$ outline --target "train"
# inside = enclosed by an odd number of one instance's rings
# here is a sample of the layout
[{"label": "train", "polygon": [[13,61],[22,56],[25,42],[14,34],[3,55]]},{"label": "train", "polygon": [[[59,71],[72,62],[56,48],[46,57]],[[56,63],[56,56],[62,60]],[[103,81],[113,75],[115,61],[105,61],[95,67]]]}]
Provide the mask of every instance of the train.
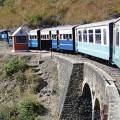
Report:
[{"label": "train", "polygon": [[108,20],[104,21],[91,23],[87,24],[79,25],[71,25],[59,26],[50,28],[38,29],[32,30],[28,32],[28,42],[29,48],[36,49],[47,50],[54,49],[52,50],[72,52],[74,53],[76,52],[78,53],[82,53],[99,58],[105,60],[106,60],[111,63],[117,65],[120,69],[120,18],[118,18],[116,19]]}]

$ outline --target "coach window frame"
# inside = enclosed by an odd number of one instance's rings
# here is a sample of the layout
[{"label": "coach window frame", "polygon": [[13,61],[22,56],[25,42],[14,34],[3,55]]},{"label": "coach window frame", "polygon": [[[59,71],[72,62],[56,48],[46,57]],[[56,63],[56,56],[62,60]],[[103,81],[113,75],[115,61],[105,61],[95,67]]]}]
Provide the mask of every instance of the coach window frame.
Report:
[{"label": "coach window frame", "polygon": [[63,39],[63,34],[59,34],[60,41],[61,40]]},{"label": "coach window frame", "polygon": [[[102,29],[100,28],[96,28],[95,31],[95,44],[102,44]],[[99,36],[98,39],[97,36]],[[98,40],[99,37],[101,38],[99,39]],[[99,31],[101,32],[98,32]]]},{"label": "coach window frame", "polygon": [[107,46],[108,45],[107,32],[107,28],[103,28],[102,30],[103,34],[103,39],[102,37],[103,41],[103,45]]},{"label": "coach window frame", "polygon": [[116,28],[116,34],[115,45],[118,47],[120,47],[120,33],[119,28]]},{"label": "coach window frame", "polygon": [[83,42],[87,43],[88,39],[88,36],[87,38],[88,34],[87,36],[88,32],[87,29],[84,29],[83,32]]},{"label": "coach window frame", "polygon": [[69,40],[72,40],[72,33],[69,33]]},{"label": "coach window frame", "polygon": [[[89,28],[91,29],[88,29],[88,41],[89,43],[94,43],[94,32],[93,28]],[[90,40],[90,35],[92,35],[92,42]],[[92,31],[92,33],[89,32]]]},{"label": "coach window frame", "polygon": [[66,34],[63,34],[63,40],[67,39],[66,38]]},{"label": "coach window frame", "polygon": [[[78,41],[81,42],[82,42],[82,34],[83,34],[81,30],[78,30]],[[80,39],[81,37],[81,41]]]}]

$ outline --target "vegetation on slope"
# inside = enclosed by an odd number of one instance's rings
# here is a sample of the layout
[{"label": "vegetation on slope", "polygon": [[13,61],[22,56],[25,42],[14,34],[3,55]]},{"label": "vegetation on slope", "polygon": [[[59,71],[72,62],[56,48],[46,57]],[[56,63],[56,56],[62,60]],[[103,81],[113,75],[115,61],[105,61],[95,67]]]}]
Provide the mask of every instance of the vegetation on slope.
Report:
[{"label": "vegetation on slope", "polygon": [[[30,69],[27,65],[27,59],[19,57],[12,57],[12,59],[9,55],[10,58],[8,59],[0,59],[3,64],[0,64],[1,65],[0,74],[1,74],[0,77],[0,120],[33,120],[39,116],[44,115],[47,111],[47,110],[37,99],[37,98],[33,92],[29,92],[29,87],[32,89],[30,86],[35,83],[36,78],[32,74],[32,72],[30,76]],[[8,56],[6,57],[8,58]]]},{"label": "vegetation on slope", "polygon": [[0,120],[49,120],[47,119],[53,120],[57,120],[58,118],[58,111],[59,113],[58,104],[59,100],[58,99],[58,95],[59,91],[58,91],[57,70],[57,66],[55,62],[49,59],[42,59],[41,63],[39,65],[35,63],[39,58],[39,54],[37,55],[33,54],[29,55],[28,54],[24,55],[22,53],[18,55],[7,54],[1,53],[0,56]]},{"label": "vegetation on slope", "polygon": [[32,27],[40,26],[44,27],[50,25],[69,24],[77,24],[95,21],[98,21],[112,18],[120,16],[120,0],[75,0],[2,0],[4,1],[2,5],[1,3],[0,14],[1,18],[0,19],[0,27],[7,28],[12,27],[16,27],[22,25],[28,25]]}]

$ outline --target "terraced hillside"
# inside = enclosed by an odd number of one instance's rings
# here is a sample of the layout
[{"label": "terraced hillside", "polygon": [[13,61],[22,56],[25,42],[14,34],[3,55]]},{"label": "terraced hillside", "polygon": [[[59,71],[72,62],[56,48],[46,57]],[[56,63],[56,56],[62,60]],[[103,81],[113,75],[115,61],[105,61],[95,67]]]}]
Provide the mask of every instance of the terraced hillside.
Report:
[{"label": "terraced hillside", "polygon": [[0,13],[0,27],[5,28],[16,27],[22,25],[29,25],[30,27],[43,26],[53,25],[64,24],[76,24],[89,22],[98,21],[111,18],[118,17],[120,16],[120,0],[0,0],[4,2],[3,3],[1,2]]}]

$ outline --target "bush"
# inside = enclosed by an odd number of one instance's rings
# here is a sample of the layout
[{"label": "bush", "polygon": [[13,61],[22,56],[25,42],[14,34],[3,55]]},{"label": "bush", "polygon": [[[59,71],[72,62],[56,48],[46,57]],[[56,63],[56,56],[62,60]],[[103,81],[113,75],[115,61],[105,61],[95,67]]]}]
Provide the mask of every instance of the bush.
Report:
[{"label": "bush", "polygon": [[16,81],[18,86],[19,86],[19,90],[21,91],[19,91],[21,95],[23,94],[26,89],[27,85],[26,80],[27,82],[26,77],[23,72],[20,71],[16,73],[15,76]]},{"label": "bush", "polygon": [[26,99],[22,100],[19,104],[18,102],[17,109],[18,107],[18,114],[19,112],[18,116],[19,120],[33,120],[40,115],[42,115],[46,113],[46,108],[38,102],[34,100],[29,98],[30,99]]},{"label": "bush", "polygon": [[28,22],[30,27],[34,27],[40,24],[42,20],[42,17],[39,15],[30,15],[32,16],[27,16],[27,18],[26,18]]},{"label": "bush", "polygon": [[5,120],[5,117],[3,113],[1,111],[0,113],[0,120]]},{"label": "bush", "polygon": [[18,116],[17,110],[15,106],[10,107],[6,105],[2,105],[0,108],[0,120],[17,120],[17,114]]},{"label": "bush", "polygon": [[21,59],[15,58],[17,59],[14,59],[5,64],[4,67],[6,75],[7,76],[11,76],[15,73],[19,71],[24,71],[25,70],[27,66],[26,61],[25,59]]},{"label": "bush", "polygon": [[58,21],[56,18],[56,16],[51,16],[49,17],[48,17],[42,20],[41,24],[39,25],[42,27],[49,26],[47,27],[56,26],[60,25],[59,19]]}]

